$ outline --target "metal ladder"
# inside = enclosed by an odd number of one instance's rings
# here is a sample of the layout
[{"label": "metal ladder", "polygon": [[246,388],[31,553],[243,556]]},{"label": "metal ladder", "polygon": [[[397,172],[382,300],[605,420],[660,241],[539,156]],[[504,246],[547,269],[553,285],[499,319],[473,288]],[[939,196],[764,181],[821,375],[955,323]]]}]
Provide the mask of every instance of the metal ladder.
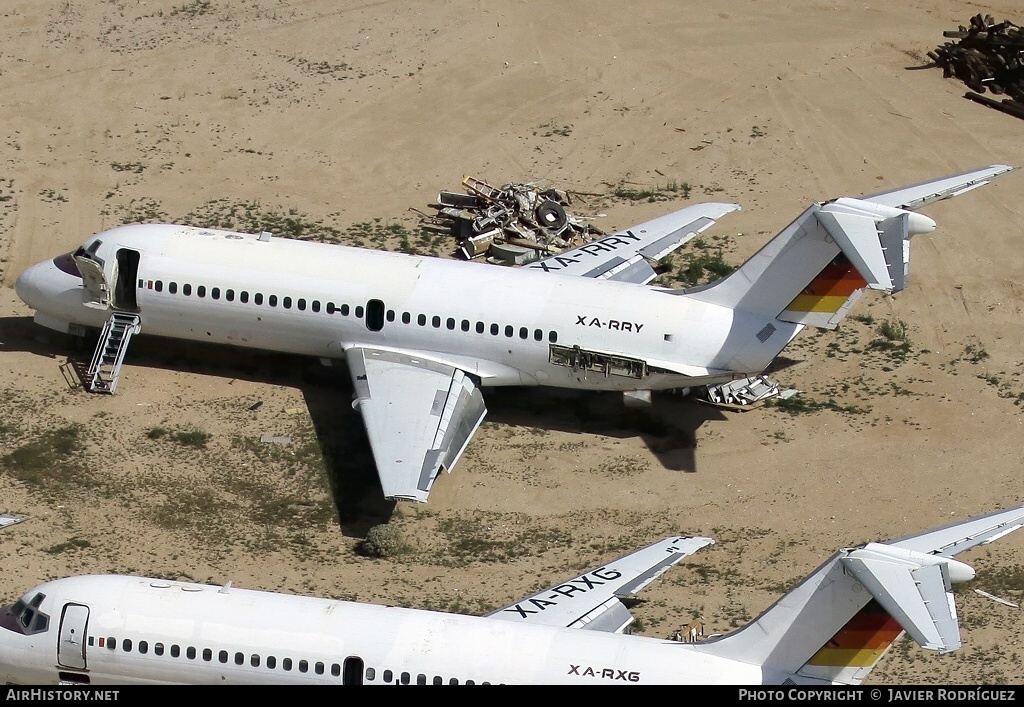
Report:
[{"label": "metal ladder", "polygon": [[88,383],[90,392],[113,394],[116,387],[121,366],[131,337],[140,331],[140,317],[135,314],[120,312],[113,312],[107,321],[102,331],[93,357],[87,372]]},{"label": "metal ladder", "polygon": [[471,176],[465,176],[462,182],[463,186],[469,191],[489,201],[496,202],[508,198],[510,195],[508,191],[495,187],[483,180],[477,179]]}]

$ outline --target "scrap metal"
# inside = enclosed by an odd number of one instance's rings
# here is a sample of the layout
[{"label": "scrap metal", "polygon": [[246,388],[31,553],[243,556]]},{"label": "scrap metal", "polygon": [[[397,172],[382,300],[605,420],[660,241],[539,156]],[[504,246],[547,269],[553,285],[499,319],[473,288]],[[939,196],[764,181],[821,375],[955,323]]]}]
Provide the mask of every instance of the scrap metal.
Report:
[{"label": "scrap metal", "polygon": [[482,256],[493,262],[520,264],[551,255],[604,235],[603,231],[567,210],[572,200],[569,192],[553,188],[541,188],[532,184],[509,183],[499,187],[471,176],[466,176],[461,183],[466,193],[440,191],[437,202],[429,205],[438,214],[425,216],[421,224],[427,230],[452,234],[457,238],[459,254],[467,260]]}]

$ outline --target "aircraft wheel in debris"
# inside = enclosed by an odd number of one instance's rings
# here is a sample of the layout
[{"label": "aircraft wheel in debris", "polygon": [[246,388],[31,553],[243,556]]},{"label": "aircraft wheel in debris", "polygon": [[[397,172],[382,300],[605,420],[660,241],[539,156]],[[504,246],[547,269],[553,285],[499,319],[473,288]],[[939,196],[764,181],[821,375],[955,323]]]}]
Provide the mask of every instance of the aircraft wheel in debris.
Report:
[{"label": "aircraft wheel in debris", "polygon": [[535,215],[537,223],[544,228],[557,230],[567,225],[568,219],[564,209],[560,204],[554,201],[545,201],[538,205],[535,211]]}]

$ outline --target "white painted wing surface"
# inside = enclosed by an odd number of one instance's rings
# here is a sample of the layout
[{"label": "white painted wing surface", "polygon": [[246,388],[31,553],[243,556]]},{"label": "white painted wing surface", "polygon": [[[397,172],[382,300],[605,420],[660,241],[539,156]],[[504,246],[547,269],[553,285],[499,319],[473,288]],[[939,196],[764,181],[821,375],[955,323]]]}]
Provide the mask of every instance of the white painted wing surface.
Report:
[{"label": "white painted wing surface", "polygon": [[675,250],[699,233],[712,225],[720,217],[741,207],[735,204],[713,202],[694,205],[663,216],[530,264],[526,267],[553,273],[645,284],[657,275],[648,261],[657,261]]},{"label": "white painted wing surface", "polygon": [[404,353],[357,347],[345,351],[356,395],[353,405],[362,415],[385,497],[426,502],[431,485],[441,469],[451,470],[487,413],[482,395],[470,377],[459,369]]},{"label": "white painted wing surface", "polygon": [[630,598],[676,563],[700,549],[714,543],[713,539],[705,537],[670,537],[542,591],[534,595],[491,613],[488,617],[531,624],[575,628],[621,633],[634,619],[620,599]]},{"label": "white painted wing surface", "polygon": [[1013,171],[1013,167],[1006,165],[991,165],[991,166],[891,190],[861,197],[861,200],[902,209],[913,210],[936,201],[956,196],[986,184],[994,178],[1007,172]]}]

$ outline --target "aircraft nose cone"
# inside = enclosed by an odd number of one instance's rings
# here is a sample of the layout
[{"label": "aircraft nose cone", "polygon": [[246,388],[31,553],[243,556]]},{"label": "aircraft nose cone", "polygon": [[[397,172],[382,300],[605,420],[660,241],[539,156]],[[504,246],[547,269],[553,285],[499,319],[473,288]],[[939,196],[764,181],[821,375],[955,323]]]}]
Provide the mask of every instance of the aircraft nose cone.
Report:
[{"label": "aircraft nose cone", "polygon": [[31,267],[24,271],[17,279],[15,285],[15,292],[25,304],[36,310],[40,309],[44,296],[45,269],[49,263],[42,263]]}]

